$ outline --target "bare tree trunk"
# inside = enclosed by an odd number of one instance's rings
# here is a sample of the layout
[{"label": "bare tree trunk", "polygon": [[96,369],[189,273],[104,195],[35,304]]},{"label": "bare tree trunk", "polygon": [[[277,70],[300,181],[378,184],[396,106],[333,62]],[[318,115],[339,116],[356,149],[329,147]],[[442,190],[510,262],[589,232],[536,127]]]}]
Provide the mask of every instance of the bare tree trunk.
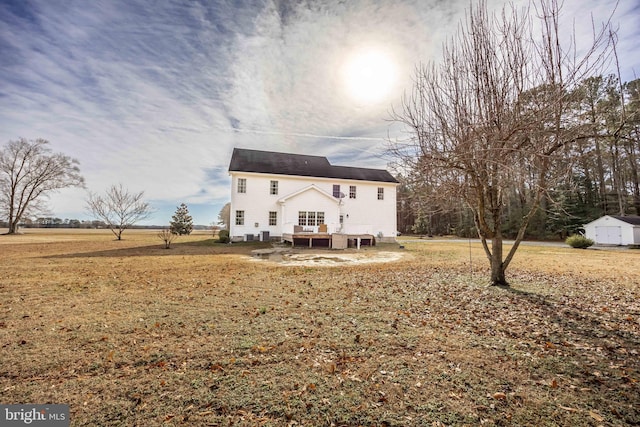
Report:
[{"label": "bare tree trunk", "polygon": [[617,137],[615,138],[610,146],[612,183],[613,190],[616,196],[618,207],[617,211],[619,215],[625,215],[625,196],[622,183],[620,156]]},{"label": "bare tree trunk", "polygon": [[491,274],[490,281],[492,286],[508,286],[505,274],[506,268],[503,261],[503,239],[501,233],[497,232],[491,243],[491,258],[490,256]]},{"label": "bare tree trunk", "polygon": [[629,162],[631,183],[633,194],[633,204],[636,214],[636,215],[640,215],[640,182],[638,168],[638,158],[635,151],[634,146],[634,141],[630,139],[624,146],[626,151]]},{"label": "bare tree trunk", "polygon": [[9,197],[9,210],[8,221],[9,227],[8,234],[16,234],[18,230],[17,220],[16,216],[15,207],[16,185],[13,181],[11,184],[11,189]]},{"label": "bare tree trunk", "polygon": [[601,207],[604,214],[608,214],[608,204],[606,186],[604,172],[604,168],[601,151],[599,138],[595,138],[594,145],[596,156],[596,170],[598,179],[599,199],[601,203]]}]

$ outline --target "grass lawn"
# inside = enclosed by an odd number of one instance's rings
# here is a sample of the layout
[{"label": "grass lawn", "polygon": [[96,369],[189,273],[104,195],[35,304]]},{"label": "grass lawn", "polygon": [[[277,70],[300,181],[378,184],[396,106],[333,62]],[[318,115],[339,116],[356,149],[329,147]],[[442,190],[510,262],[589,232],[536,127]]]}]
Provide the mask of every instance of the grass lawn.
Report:
[{"label": "grass lawn", "polygon": [[[508,273],[511,289],[487,287],[488,266],[479,244],[406,240],[401,260],[384,263],[327,266],[287,265],[251,259],[247,254],[258,245],[219,245],[204,233],[180,238],[166,251],[154,232],[126,231],[119,242],[107,231],[28,230],[22,236],[0,236],[0,403],[69,403],[72,425],[173,426],[421,426],[464,425],[611,426],[640,425],[640,251],[575,250],[568,247],[521,246]],[[362,249],[373,257],[378,251],[397,251],[397,245]]]}]

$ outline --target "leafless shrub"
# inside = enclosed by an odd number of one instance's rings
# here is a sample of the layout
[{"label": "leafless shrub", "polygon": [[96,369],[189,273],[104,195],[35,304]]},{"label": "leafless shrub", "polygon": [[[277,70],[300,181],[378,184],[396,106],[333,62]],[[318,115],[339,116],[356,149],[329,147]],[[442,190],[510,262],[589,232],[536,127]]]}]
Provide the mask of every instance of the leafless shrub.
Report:
[{"label": "leafless shrub", "polygon": [[170,246],[172,242],[176,239],[177,239],[178,235],[174,233],[169,229],[165,228],[160,231],[157,235],[159,239],[163,241],[165,245],[165,249],[170,249]]}]

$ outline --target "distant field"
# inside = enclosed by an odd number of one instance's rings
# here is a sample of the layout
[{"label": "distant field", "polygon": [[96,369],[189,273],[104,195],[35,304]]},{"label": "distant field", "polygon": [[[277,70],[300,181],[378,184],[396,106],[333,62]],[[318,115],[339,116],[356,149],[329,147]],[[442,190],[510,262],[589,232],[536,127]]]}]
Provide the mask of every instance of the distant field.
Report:
[{"label": "distant field", "polygon": [[[180,238],[167,251],[152,230],[130,230],[119,243],[108,230],[27,230],[20,236],[0,236],[0,403],[68,403],[73,425],[347,426],[536,425],[561,426],[640,425],[640,251],[577,250],[559,246],[522,246],[508,272],[512,289],[487,287],[487,262],[478,244],[407,239],[399,261],[375,264],[322,266],[284,266],[275,262],[256,262],[247,255],[262,244],[217,245],[207,231]],[[361,254],[374,257],[378,251],[399,251],[396,244],[364,249]],[[319,251],[328,260],[334,252]]]}]

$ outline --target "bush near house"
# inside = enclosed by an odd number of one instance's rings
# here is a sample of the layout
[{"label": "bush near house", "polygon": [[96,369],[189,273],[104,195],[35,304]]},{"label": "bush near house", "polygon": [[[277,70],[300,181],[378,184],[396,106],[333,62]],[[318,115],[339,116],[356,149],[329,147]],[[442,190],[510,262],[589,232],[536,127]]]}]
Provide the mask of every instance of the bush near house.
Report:
[{"label": "bush near house", "polygon": [[574,248],[584,249],[594,245],[595,242],[591,239],[585,237],[581,235],[572,235],[568,237],[565,241],[565,243]]},{"label": "bush near house", "polygon": [[230,240],[229,235],[229,230],[223,229],[218,232],[218,242],[221,243],[229,243]]}]

